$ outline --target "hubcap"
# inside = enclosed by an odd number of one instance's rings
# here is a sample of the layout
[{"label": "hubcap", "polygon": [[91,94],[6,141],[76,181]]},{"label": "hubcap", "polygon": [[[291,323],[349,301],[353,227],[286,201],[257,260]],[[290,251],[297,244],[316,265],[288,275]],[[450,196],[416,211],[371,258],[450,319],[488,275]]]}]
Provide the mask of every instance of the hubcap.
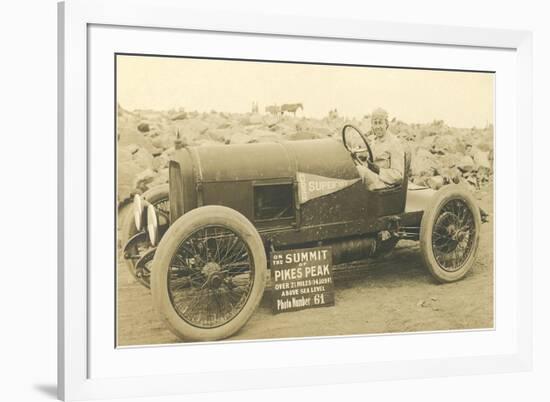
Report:
[{"label": "hubcap", "polygon": [[207,276],[217,273],[221,271],[221,268],[219,264],[215,262],[207,262],[202,269],[202,273],[206,275]]},{"label": "hubcap", "polygon": [[218,289],[223,282],[224,276],[221,272],[221,267],[218,263],[214,262],[209,262],[203,267],[202,272],[207,278],[206,285],[211,289]]}]

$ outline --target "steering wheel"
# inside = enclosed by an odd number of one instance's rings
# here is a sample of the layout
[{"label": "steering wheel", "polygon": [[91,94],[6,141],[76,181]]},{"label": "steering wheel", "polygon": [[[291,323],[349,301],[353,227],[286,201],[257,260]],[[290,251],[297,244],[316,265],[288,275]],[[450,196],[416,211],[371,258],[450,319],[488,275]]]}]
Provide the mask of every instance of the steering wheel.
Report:
[{"label": "steering wheel", "polygon": [[[358,155],[362,153],[367,152],[367,162],[373,163],[374,159],[372,150],[369,144],[366,136],[356,127],[350,124],[346,124],[342,129],[342,135],[343,143],[345,147],[350,153],[353,159],[362,165],[365,165],[365,162]],[[347,129],[352,129],[356,131],[359,135],[363,141],[366,147],[358,148],[352,148],[348,142],[347,143],[346,137]]]}]

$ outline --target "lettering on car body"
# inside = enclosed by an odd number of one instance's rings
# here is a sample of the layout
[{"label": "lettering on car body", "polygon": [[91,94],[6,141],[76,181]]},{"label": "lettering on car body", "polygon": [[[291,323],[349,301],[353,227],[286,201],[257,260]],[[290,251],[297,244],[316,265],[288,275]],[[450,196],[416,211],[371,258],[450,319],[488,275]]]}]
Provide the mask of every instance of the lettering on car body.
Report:
[{"label": "lettering on car body", "polygon": [[297,180],[299,188],[299,197],[300,205],[312,199],[318,198],[344,189],[352,185],[361,180],[360,178],[350,180],[326,177],[317,175],[300,172],[297,173]]}]

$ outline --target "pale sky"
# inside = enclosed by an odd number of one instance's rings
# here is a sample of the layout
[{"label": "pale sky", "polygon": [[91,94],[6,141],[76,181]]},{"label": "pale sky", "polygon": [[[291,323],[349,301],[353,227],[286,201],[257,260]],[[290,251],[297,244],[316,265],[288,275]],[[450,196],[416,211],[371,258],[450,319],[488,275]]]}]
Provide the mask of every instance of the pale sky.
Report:
[{"label": "pale sky", "polygon": [[391,116],[408,123],[424,123],[438,119],[456,127],[482,127],[493,122],[494,90],[494,73],[480,73],[384,68],[314,65],[218,60],[205,60],[181,58],[133,56],[117,56],[117,94],[120,105],[128,110],[141,109],[167,110],[182,107],[189,110],[242,113],[251,111],[252,101],[257,102],[262,113],[267,105],[289,103],[303,103],[303,116],[318,118],[326,116],[330,110],[336,108],[341,116],[361,117],[378,107],[386,109]]}]

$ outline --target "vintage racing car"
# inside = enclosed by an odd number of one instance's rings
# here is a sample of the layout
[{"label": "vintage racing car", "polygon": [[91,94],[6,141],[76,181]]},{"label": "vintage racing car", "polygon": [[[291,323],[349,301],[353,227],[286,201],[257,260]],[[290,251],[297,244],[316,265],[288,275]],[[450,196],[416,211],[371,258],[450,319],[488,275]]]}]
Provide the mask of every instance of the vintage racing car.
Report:
[{"label": "vintage racing car", "polygon": [[[365,185],[356,167],[374,159],[367,137],[353,126],[347,124],[342,131],[342,142],[331,139],[221,146],[181,147],[169,164],[169,184],[135,196],[132,216],[128,217],[123,227],[124,253],[130,271],[143,285],[151,287],[154,305],[170,329],[184,340],[216,340],[231,336],[247,322],[262,298],[269,273],[268,256],[271,251],[331,246],[333,265],[343,264],[384,254],[391,250],[400,239],[418,240],[425,265],[437,280],[447,282],[459,280],[469,271],[475,260],[483,214],[467,189],[460,185],[447,185],[437,191],[412,185],[409,180],[410,155],[405,155],[405,172],[402,182],[390,188],[372,191]],[[358,137],[363,144],[358,147],[352,145],[351,136]]]}]

